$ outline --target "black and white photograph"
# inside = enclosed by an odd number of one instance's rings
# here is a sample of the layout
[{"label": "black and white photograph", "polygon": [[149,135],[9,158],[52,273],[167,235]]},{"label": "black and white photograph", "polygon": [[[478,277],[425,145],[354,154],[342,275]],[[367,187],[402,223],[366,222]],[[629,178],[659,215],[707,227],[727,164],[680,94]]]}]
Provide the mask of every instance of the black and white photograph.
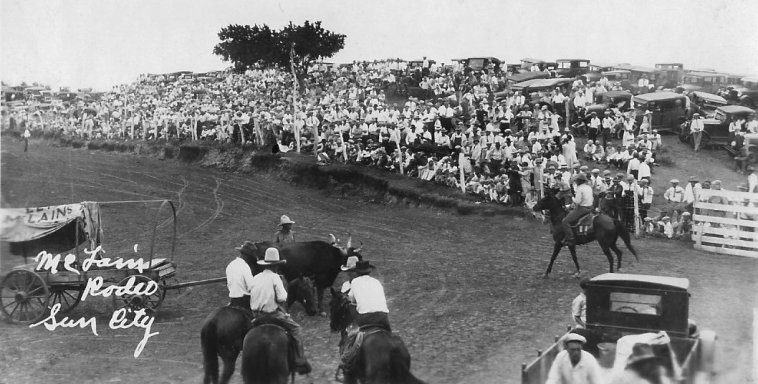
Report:
[{"label": "black and white photograph", "polygon": [[2,0],[0,10],[0,384],[186,384],[758,384],[758,3],[754,0],[411,0],[189,0]]}]

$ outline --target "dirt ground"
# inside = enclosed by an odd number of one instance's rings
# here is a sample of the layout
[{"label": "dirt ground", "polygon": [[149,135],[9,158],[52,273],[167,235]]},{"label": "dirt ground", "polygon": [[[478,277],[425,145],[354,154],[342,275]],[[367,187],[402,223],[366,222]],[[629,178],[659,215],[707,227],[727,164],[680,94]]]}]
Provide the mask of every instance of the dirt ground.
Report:
[{"label": "dirt ground", "polygon": [[[376,275],[385,285],[393,328],[403,337],[411,354],[413,374],[430,383],[519,383],[521,364],[533,358],[537,349],[544,349],[571,322],[570,305],[579,290],[568,253],[560,254],[551,277],[542,279],[552,245],[548,227],[528,218],[461,216],[438,210],[389,206],[329,196],[319,191],[300,189],[265,175],[237,174],[151,158],[53,147],[34,141],[27,153],[22,152],[22,144],[2,137],[2,207],[27,207],[91,201],[171,199],[178,205],[178,280],[190,281],[224,276],[225,265],[237,254],[233,248],[244,240],[271,240],[280,214],[288,214],[296,223],[297,239],[326,239],[330,232],[344,238],[346,231],[365,244],[363,255],[379,266]],[[112,310],[111,299],[89,298],[68,315],[74,318],[96,316],[99,336],[86,329],[52,330],[0,323],[0,383],[174,383],[201,382],[202,370],[199,331],[204,318],[214,309],[226,304],[227,289],[222,283],[169,292],[151,330],[160,334],[150,338],[139,359],[131,356],[144,331],[138,328],[111,330],[106,326]],[[689,243],[636,238],[633,242],[641,257],[638,264],[624,248],[624,271],[690,278],[691,286],[690,316],[703,328],[717,331],[717,383],[751,383],[753,310],[758,307],[758,259],[717,255],[693,250]],[[695,174],[704,178],[720,177],[731,190],[744,180],[731,170],[724,154],[712,152],[695,153],[667,137],[676,166],[655,168],[656,194],[664,193],[658,181]],[[307,317],[298,305],[291,312],[304,328],[307,353],[315,369],[309,381],[330,384],[337,362],[337,335],[329,333],[327,318]],[[608,266],[597,245],[579,247],[579,262],[590,277],[607,271]],[[144,222],[146,212],[137,209],[120,211],[121,217],[106,218],[106,236],[119,233],[119,227]],[[22,261],[2,250],[0,276]],[[123,249],[110,249],[113,254],[131,251],[126,242]],[[232,382],[242,382],[236,373]],[[309,382],[299,376],[295,382]]]}]

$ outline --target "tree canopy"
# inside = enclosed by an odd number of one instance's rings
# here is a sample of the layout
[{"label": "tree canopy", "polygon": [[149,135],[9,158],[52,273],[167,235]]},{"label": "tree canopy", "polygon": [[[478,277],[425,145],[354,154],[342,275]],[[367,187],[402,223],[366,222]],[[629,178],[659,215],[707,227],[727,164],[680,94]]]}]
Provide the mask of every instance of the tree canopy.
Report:
[{"label": "tree canopy", "polygon": [[[309,65],[314,61],[333,56],[344,47],[345,35],[326,30],[321,25],[320,21],[313,22],[305,21],[303,25],[294,25],[290,22],[288,26],[279,31],[273,30],[265,25],[230,25],[221,29],[218,35],[221,42],[214,47],[213,53],[222,57],[224,61],[231,62],[235,71],[242,72],[257,65],[268,67],[277,67],[284,70],[290,70],[292,64],[300,81],[307,73]],[[294,56],[290,53],[294,47]]]}]

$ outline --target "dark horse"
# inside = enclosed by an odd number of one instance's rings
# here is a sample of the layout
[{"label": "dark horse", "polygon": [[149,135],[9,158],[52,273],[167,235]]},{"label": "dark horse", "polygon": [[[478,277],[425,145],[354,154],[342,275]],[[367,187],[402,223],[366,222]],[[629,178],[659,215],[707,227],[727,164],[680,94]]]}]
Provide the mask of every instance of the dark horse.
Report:
[{"label": "dark horse", "polygon": [[[596,240],[608,259],[610,272],[614,272],[613,257],[609,250],[613,250],[617,257],[617,270],[621,268],[622,251],[615,245],[619,236],[638,261],[638,257],[630,241],[630,237],[623,223],[604,214],[600,214],[594,218],[593,223],[594,231],[586,235],[575,235],[576,244],[582,245]],[[548,210],[551,223],[551,230],[554,241],[554,250],[544,276],[548,276],[552,269],[553,264],[559,252],[564,246],[564,229],[561,223],[568,213],[560,196],[548,191],[545,196],[533,207],[534,211]],[[576,268],[576,276],[580,275],[580,268],[577,259],[575,245],[569,245],[569,250]]]},{"label": "dark horse", "polygon": [[[240,308],[231,306],[226,306],[214,310],[206,319],[201,330],[201,341],[204,363],[204,384],[216,383],[227,384],[234,371],[236,359],[243,347],[243,340],[250,329],[251,325],[252,314]],[[299,277],[287,283],[288,297],[288,306],[296,301],[302,303],[309,315],[313,315],[317,313],[314,288],[312,281],[306,277]],[[218,359],[219,355],[225,364],[219,381],[219,368]]]},{"label": "dark horse", "polygon": [[288,280],[301,276],[311,276],[317,289],[318,309],[325,317],[326,314],[323,309],[323,298],[325,289],[332,286],[341,270],[340,267],[345,264],[349,256],[357,256],[359,260],[363,258],[359,253],[362,247],[355,248],[351,246],[351,238],[344,249],[323,241],[315,241],[288,243],[278,246],[271,242],[255,242],[257,258],[262,259],[267,248],[272,247],[278,248],[282,259],[288,262],[282,265],[279,270]]},{"label": "dark horse", "polygon": [[294,365],[294,359],[289,336],[283,328],[273,324],[262,324],[253,328],[245,335],[243,344],[241,373],[244,384],[286,384],[290,376],[293,383],[295,372]]},{"label": "dark horse", "polygon": [[[383,329],[377,332],[367,333],[363,339],[362,346],[354,368],[344,372],[344,383],[351,384],[361,382],[373,384],[424,384],[410,372],[411,359],[408,351],[400,337]],[[340,332],[341,336],[340,345],[344,344],[348,337],[346,329],[353,321],[353,312],[346,296],[341,293],[331,289],[330,314],[330,327],[333,332]]]}]

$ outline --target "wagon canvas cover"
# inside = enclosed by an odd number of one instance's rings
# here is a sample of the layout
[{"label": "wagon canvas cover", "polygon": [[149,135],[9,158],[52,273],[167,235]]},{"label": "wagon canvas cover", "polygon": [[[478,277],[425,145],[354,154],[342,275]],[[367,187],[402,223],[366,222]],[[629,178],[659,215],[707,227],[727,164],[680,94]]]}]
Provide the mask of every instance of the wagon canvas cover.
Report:
[{"label": "wagon canvas cover", "polygon": [[[101,237],[99,205],[93,201],[80,203],[42,207],[24,208],[9,208],[0,209],[0,241],[11,243],[11,253],[32,256],[43,250],[53,253],[69,250],[87,240],[91,241],[92,245],[98,244]],[[79,237],[79,244],[76,244],[76,230],[80,230]]]}]

